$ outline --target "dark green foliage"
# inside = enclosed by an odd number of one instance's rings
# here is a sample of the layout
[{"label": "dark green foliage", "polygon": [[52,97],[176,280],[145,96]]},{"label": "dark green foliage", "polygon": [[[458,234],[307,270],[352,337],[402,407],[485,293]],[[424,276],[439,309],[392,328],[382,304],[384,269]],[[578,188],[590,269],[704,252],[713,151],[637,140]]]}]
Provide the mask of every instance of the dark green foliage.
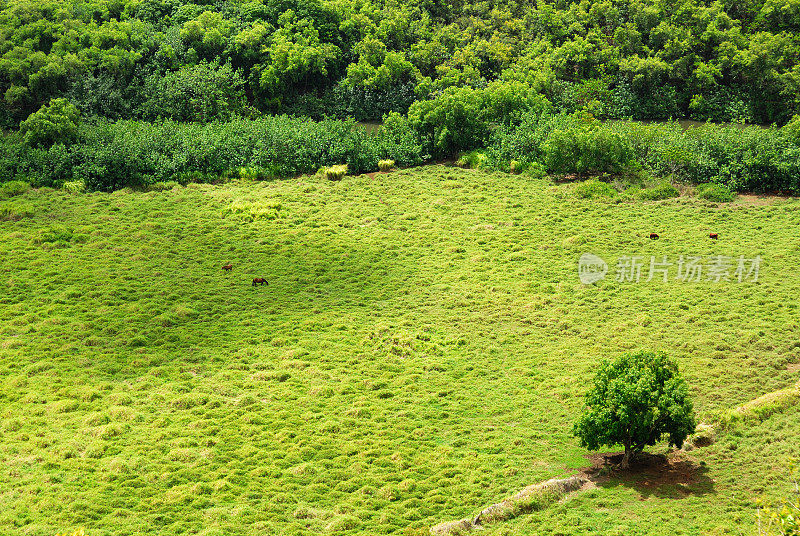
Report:
[{"label": "dark green foliage", "polygon": [[431,99],[415,102],[409,109],[408,116],[411,125],[427,143],[432,151],[438,155],[451,155],[456,152],[473,149],[484,145],[488,140],[493,126],[515,124],[528,113],[540,114],[551,108],[549,101],[518,82],[505,83],[497,82],[483,89],[449,87]]},{"label": "dark green foliage", "polygon": [[415,92],[415,84],[411,82],[392,86],[385,89],[381,88],[357,86],[353,87],[340,84],[326,91],[320,96],[313,93],[309,93],[299,96],[290,102],[284,103],[283,110],[289,113],[294,113],[309,116],[316,119],[321,119],[326,116],[343,117],[352,117],[358,121],[380,121],[385,114],[392,112],[406,113],[413,102],[418,98]]},{"label": "dark green foliage", "polygon": [[[684,128],[679,123],[651,124],[621,121],[610,123],[601,123],[584,114],[562,115],[527,113],[518,124],[499,129],[493,135],[489,150],[491,162],[501,169],[507,169],[509,161],[515,160],[526,164],[537,162],[544,164],[550,172],[561,174],[623,173],[644,171],[656,177],[687,183],[718,183],[733,191],[800,193],[800,148],[797,121],[788,124],[781,129],[708,124],[692,128]],[[674,191],[670,190],[653,194],[661,199],[665,193],[673,197]]]},{"label": "dark green foliage", "polygon": [[245,83],[240,74],[232,69],[229,63],[221,66],[216,63],[202,62],[196,65],[185,66],[177,71],[166,73],[162,76],[156,75],[148,78],[145,86],[146,100],[142,106],[141,117],[155,119],[163,117],[181,121],[192,121],[207,122],[213,120],[227,120],[243,112],[247,106],[244,89]]},{"label": "dark green foliage", "polygon": [[518,124],[505,126],[495,131],[490,148],[496,160],[504,162],[515,160],[525,163],[542,162],[544,158],[543,145],[553,131],[562,127],[569,120],[566,115],[554,115],[534,111],[524,115]]},{"label": "dark green foliage", "polygon": [[388,118],[386,127],[370,134],[352,121],[325,120],[317,122],[275,115],[254,120],[238,119],[226,122],[196,123],[122,121],[83,126],[80,132],[80,141],[68,147],[58,144],[46,149],[30,149],[10,136],[0,139],[0,172],[7,177],[31,177],[37,185],[51,186],[74,180],[82,181],[89,190],[109,191],[125,187],[144,188],[153,183],[174,180],[184,183],[192,181],[204,182],[242,176],[241,168],[249,168],[243,175],[252,178],[274,178],[314,172],[321,166],[347,163],[351,174],[377,170],[377,163],[382,158],[391,158],[403,165],[418,164],[425,158],[422,149],[404,117]]},{"label": "dark green foliage", "polygon": [[699,120],[706,120],[722,122],[731,121],[752,122],[754,117],[753,108],[748,95],[740,89],[721,87],[714,91],[710,91],[707,95],[695,95],[689,105],[692,117]]},{"label": "dark green foliage", "polygon": [[626,139],[590,117],[585,119],[577,118],[569,123],[563,128],[553,130],[546,141],[542,146],[544,163],[548,170],[557,174],[576,173],[580,175],[604,173],[618,173],[632,166],[634,154],[632,148]]},{"label": "dark green foliage", "polygon": [[612,112],[610,105],[612,93],[607,82],[600,79],[591,79],[581,82],[556,81],[551,88],[552,96],[551,100],[558,109],[568,113],[579,111],[586,111],[599,118],[608,117]]},{"label": "dark green foliage", "polygon": [[[125,119],[141,119],[159,108],[163,96],[152,90],[165,85],[168,92],[194,78],[196,66],[229,64],[242,80],[230,88],[236,102],[243,88],[247,108],[272,113],[332,114],[374,120],[391,111],[405,112],[414,100],[435,96],[451,87],[481,89],[499,81],[515,81],[551,98],[561,112],[588,111],[599,117],[662,119],[673,117],[783,123],[800,110],[798,78],[800,11],[795,0],[713,3],[690,0],[678,6],[652,1],[524,3],[501,0],[493,3],[416,1],[412,2],[292,0],[190,3],[183,0],[43,0],[8,0],[0,4],[0,127],[12,127],[55,97],[69,97],[85,113]],[[441,138],[442,145],[471,141],[469,130],[462,139],[448,127],[453,139]],[[198,91],[210,82],[216,96],[222,88],[204,73]],[[174,119],[187,115],[184,105],[161,115]],[[234,114],[239,107],[225,107]]]},{"label": "dark green foliage", "polygon": [[[627,173],[640,167],[654,176],[678,181],[722,183],[733,190],[800,193],[800,157],[797,125],[764,132],[751,129],[706,127],[685,132],[676,127],[580,125],[576,117],[656,119],[687,117],[704,120],[784,124],[800,111],[800,50],[797,0],[774,0],[746,3],[704,3],[691,0],[677,7],[655,2],[514,3],[503,0],[493,4],[414,2],[292,0],[188,3],[182,0],[47,1],[8,0],[0,5],[0,128],[13,131],[21,124],[33,153],[25,154],[13,138],[0,146],[0,180],[19,178],[38,184],[55,184],[78,177],[105,187],[146,184],[157,178],[213,176],[226,172],[228,163],[260,167],[262,176],[287,175],[310,166],[305,160],[345,154],[351,170],[372,169],[375,158],[390,157],[405,165],[485,147],[489,165],[502,169],[529,169],[533,162],[556,174]],[[224,142],[230,154],[204,168],[194,156],[146,156],[146,164],[128,164],[104,145],[86,148],[105,139],[129,159],[142,155],[152,143],[138,138],[147,128],[122,126],[111,136],[104,120],[192,121],[204,123],[270,114],[304,115],[318,120],[334,117],[374,121],[389,113],[408,113],[376,137],[348,134],[323,149],[277,149],[259,165],[248,143]],[[75,105],[86,122],[101,124],[98,134],[74,126],[70,106]],[[174,147],[156,153],[179,155]]]},{"label": "dark green foliage", "polygon": [[488,129],[488,123],[484,113],[484,102],[480,92],[469,88],[459,88],[451,87],[433,99],[414,103],[409,110],[408,116],[412,126],[428,143],[435,153],[441,155],[450,155],[458,151],[471,149],[483,145]]},{"label": "dark green foliage", "polygon": [[633,149],[628,140],[589,114],[582,112],[569,115],[564,114],[552,115],[535,110],[524,115],[519,124],[500,129],[494,135],[491,150],[494,160],[501,162],[515,160],[523,163],[540,162],[552,173],[563,175],[574,173],[581,175],[604,173],[619,173],[635,166]]},{"label": "dark green foliage", "polygon": [[616,86],[611,95],[611,116],[619,118],[654,119],[659,120],[668,119],[680,115],[677,92],[674,87],[662,85],[655,87],[645,87],[637,90],[628,80],[622,79]]},{"label": "dark green foliage", "polygon": [[640,125],[628,123],[617,123],[613,127],[633,145],[638,162],[658,176],[673,176],[676,180],[696,183],[717,182],[735,191],[778,192],[800,193],[800,148],[787,132],[773,128],[707,125],[695,128],[683,129],[677,124],[651,125]]},{"label": "dark green foliage", "polygon": [[784,135],[792,142],[797,145],[800,145],[800,115],[795,115],[781,130]]},{"label": "dark green foliage", "polygon": [[382,156],[392,158],[401,166],[417,165],[430,158],[425,149],[424,144],[419,135],[411,126],[408,118],[398,113],[394,112],[385,116],[382,128],[378,132],[380,139]]},{"label": "dark green foliage", "polygon": [[693,410],[687,387],[678,370],[677,364],[662,353],[641,352],[624,354],[612,361],[603,361],[585,398],[587,408],[573,428],[573,433],[580,439],[581,445],[595,451],[604,446],[624,445],[625,450],[624,466],[645,447],[653,445],[666,435],[670,444],[680,448],[688,435],[694,432],[696,425]]}]

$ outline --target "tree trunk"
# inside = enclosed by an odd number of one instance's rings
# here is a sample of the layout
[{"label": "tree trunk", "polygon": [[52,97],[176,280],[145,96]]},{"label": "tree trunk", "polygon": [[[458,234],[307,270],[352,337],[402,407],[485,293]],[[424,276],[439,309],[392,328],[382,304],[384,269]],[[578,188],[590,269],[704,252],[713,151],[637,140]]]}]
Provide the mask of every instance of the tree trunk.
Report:
[{"label": "tree trunk", "polygon": [[621,460],[620,467],[621,469],[626,470],[630,468],[630,465],[634,457],[634,452],[630,445],[626,443],[625,450],[622,461]]}]

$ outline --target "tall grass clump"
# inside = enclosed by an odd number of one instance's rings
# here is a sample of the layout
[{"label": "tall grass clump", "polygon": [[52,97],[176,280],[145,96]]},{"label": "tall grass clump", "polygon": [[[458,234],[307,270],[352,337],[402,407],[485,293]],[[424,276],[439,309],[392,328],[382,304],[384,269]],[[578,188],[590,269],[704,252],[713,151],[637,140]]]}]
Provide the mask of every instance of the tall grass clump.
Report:
[{"label": "tall grass clump", "polygon": [[349,167],[345,164],[343,165],[336,165],[322,168],[320,172],[323,177],[329,180],[337,181],[342,179],[346,175]]}]

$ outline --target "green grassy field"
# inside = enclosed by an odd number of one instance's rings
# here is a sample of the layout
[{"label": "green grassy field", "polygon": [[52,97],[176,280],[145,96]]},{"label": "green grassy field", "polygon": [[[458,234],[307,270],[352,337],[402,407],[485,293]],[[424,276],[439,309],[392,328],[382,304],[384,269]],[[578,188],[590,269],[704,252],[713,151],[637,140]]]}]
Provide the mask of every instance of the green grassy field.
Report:
[{"label": "green grassy field", "polygon": [[[612,203],[574,198],[570,186],[440,165],[373,176],[346,177],[341,183],[308,178],[254,184],[196,185],[164,192],[75,194],[39,190],[0,203],[0,426],[0,533],[43,535],[84,526],[88,535],[171,534],[426,534],[430,525],[466,516],[531,483],[569,474],[590,464],[570,430],[597,361],[630,349],[663,349],[678,360],[691,389],[699,419],[796,382],[800,354],[800,238],[800,201],[787,198],[716,205],[688,198],[657,202]],[[684,454],[689,480],[613,479],[542,511],[491,527],[485,534],[754,534],[755,499],[788,490],[782,463],[800,453],[800,410],[794,409],[722,437],[716,444]],[[577,258],[588,250],[610,259],[620,255],[760,255],[763,260],[759,282],[603,282],[586,287],[577,280]],[[266,277],[269,286],[251,287],[252,277]]]}]

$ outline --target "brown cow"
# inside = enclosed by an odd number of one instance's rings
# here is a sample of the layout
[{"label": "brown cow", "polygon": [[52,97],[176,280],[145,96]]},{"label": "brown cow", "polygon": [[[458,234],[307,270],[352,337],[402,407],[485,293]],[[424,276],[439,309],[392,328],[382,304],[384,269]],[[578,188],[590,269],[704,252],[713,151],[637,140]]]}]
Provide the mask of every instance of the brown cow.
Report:
[{"label": "brown cow", "polygon": [[227,264],[222,267],[223,270],[228,271],[232,270],[232,264]]},{"label": "brown cow", "polygon": [[257,277],[252,280],[252,286],[268,284],[267,280],[264,278]]},{"label": "brown cow", "polygon": [[717,240],[718,238],[718,233],[710,233],[709,236],[710,240],[711,239]]},{"label": "brown cow", "polygon": [[650,233],[649,238],[653,240],[659,239],[659,235],[655,233]]}]

